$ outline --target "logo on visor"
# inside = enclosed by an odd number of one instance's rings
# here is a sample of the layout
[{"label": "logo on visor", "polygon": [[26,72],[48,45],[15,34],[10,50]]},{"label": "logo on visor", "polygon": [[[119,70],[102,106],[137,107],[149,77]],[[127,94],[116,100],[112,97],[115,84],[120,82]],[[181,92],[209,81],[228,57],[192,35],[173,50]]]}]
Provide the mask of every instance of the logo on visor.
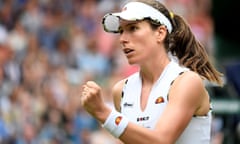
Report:
[{"label": "logo on visor", "polygon": [[127,9],[127,7],[123,7],[122,10],[122,11],[126,11]]}]

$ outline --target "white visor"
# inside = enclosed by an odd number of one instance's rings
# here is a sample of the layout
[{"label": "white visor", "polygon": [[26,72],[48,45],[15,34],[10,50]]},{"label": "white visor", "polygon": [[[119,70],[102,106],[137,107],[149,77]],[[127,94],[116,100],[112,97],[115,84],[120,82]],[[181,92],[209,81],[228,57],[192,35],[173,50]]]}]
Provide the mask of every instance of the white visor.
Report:
[{"label": "white visor", "polygon": [[116,13],[109,13],[104,16],[102,22],[104,29],[107,32],[115,33],[119,33],[120,19],[126,20],[129,21],[133,21],[142,20],[146,18],[149,18],[157,23],[161,24],[166,26],[169,33],[173,32],[172,31],[172,26],[169,20],[166,16],[156,9],[146,4],[139,2],[131,2],[129,3],[128,3],[123,7],[122,12]]}]

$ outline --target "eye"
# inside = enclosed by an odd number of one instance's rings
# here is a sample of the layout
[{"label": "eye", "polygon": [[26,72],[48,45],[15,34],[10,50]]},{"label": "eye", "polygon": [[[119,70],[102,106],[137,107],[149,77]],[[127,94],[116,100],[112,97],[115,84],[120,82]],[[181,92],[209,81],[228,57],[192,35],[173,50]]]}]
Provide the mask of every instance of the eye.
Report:
[{"label": "eye", "polygon": [[129,29],[127,29],[131,32],[133,32],[137,30],[139,28],[137,26],[133,25],[129,26]]},{"label": "eye", "polygon": [[136,31],[138,28],[139,30],[139,28],[136,23],[132,23],[122,26],[120,26],[118,31],[121,35],[122,34],[125,32],[131,33]]},{"label": "eye", "polygon": [[120,26],[119,30],[119,34],[122,34],[123,32],[123,30]]}]

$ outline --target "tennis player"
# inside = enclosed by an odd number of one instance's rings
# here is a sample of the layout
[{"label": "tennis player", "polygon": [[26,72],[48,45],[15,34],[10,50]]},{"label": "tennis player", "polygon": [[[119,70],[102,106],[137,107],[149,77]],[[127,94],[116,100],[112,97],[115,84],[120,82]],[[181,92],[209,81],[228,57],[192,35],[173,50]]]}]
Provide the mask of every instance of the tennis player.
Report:
[{"label": "tennis player", "polygon": [[134,65],[139,65],[139,71],[120,81],[113,87],[113,93],[115,109],[111,109],[103,101],[101,87],[93,81],[89,81],[84,84],[81,99],[81,103],[85,110],[98,120],[107,131],[126,144],[209,144],[211,137],[210,133],[211,129],[211,107],[210,98],[204,84],[204,79],[222,86],[221,78],[222,74],[214,68],[210,61],[203,45],[196,39],[186,21],[178,15],[171,12],[162,4],[156,0],[134,0],[126,3],[123,7],[121,12],[115,13],[108,13],[103,18],[103,27],[106,32],[115,33],[119,34],[121,48],[127,59],[129,64]]}]

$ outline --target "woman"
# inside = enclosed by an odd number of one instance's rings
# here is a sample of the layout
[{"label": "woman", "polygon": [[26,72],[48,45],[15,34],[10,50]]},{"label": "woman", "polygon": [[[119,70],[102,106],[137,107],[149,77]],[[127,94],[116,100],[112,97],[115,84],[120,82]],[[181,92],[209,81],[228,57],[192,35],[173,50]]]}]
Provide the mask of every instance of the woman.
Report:
[{"label": "woman", "polygon": [[210,62],[204,48],[195,38],[189,27],[181,17],[168,11],[165,6],[155,0],[135,0],[129,2],[123,7],[122,12],[107,14],[103,19],[103,25],[106,32],[120,33],[120,42],[129,64],[136,64],[140,67],[139,71],[124,79],[117,83],[113,88],[113,92],[114,102],[116,110],[113,110],[104,103],[102,99],[100,86],[93,81],[89,81],[84,84],[81,98],[81,102],[84,108],[94,117],[103,124],[103,127],[116,137],[126,144],[170,144],[174,143],[183,144],[210,144],[211,113],[210,98],[204,86],[203,80],[207,80],[222,85],[221,78],[222,74],[216,70]]}]

